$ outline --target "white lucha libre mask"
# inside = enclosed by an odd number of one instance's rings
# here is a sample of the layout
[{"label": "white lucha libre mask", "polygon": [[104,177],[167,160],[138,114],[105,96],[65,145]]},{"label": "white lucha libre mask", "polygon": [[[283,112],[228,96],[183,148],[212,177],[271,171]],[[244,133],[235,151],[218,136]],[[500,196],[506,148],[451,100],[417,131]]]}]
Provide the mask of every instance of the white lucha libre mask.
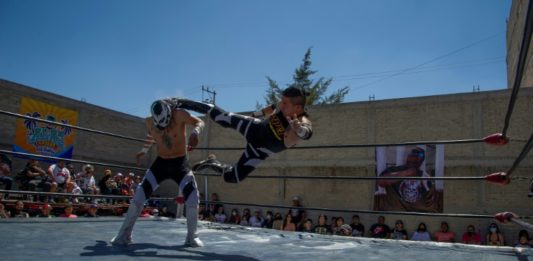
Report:
[{"label": "white lucha libre mask", "polygon": [[171,108],[169,104],[161,100],[156,100],[158,101],[153,102],[151,106],[151,113],[154,124],[157,128],[162,129],[166,128],[169,124],[171,119],[172,112]]}]

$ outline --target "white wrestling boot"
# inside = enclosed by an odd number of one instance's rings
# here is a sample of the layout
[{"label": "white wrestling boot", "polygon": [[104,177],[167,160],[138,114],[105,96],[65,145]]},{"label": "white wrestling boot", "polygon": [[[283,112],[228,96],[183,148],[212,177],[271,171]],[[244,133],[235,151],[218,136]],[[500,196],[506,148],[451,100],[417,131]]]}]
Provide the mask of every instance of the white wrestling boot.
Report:
[{"label": "white wrestling boot", "polygon": [[134,204],[130,204],[129,208],[124,221],[120,229],[118,234],[110,240],[111,244],[117,246],[125,246],[132,243],[132,233],[133,227],[142,210],[143,209],[138,207]]},{"label": "white wrestling boot", "polygon": [[186,213],[187,225],[187,236],[185,242],[185,246],[192,247],[203,247],[204,243],[199,239],[197,231],[198,215],[198,208],[196,207],[187,207]]}]

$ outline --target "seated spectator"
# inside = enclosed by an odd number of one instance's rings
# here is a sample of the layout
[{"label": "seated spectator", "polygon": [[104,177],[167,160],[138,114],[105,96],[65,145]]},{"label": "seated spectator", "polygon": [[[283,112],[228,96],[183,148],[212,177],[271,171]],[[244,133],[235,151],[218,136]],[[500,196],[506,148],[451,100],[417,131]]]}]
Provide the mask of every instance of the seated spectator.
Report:
[{"label": "seated spectator", "polygon": [[87,212],[84,216],[85,217],[94,218],[99,216],[97,214],[98,206],[97,204],[91,204],[89,207],[88,211]]},{"label": "seated spectator", "polygon": [[365,230],[364,225],[360,223],[360,217],[356,214],[352,216],[352,222],[350,225],[352,229],[352,236],[357,237],[363,237],[365,232]]},{"label": "seated spectator", "polygon": [[404,227],[403,221],[402,220],[398,220],[395,222],[395,226],[393,229],[391,233],[391,239],[402,240],[407,240],[408,238],[408,234]]},{"label": "seated spectator", "polygon": [[474,244],[478,245],[481,244],[481,236],[480,234],[476,232],[474,225],[468,225],[467,227],[467,231],[463,234],[462,239],[462,243],[465,244]]},{"label": "seated spectator", "polygon": [[218,214],[218,208],[222,207],[222,204],[218,203],[220,201],[219,197],[217,193],[213,193],[212,192],[211,197],[209,204],[209,209],[214,216],[217,212]]},{"label": "seated spectator", "polygon": [[153,208],[155,209],[152,209],[151,214],[153,217],[158,217],[159,215],[159,210],[157,208]]},{"label": "seated spectator", "polygon": [[243,216],[241,218],[239,225],[246,226],[250,226],[250,225],[249,221],[251,217],[250,216],[248,208],[247,210],[246,208],[243,212]]},{"label": "seated spectator", "polygon": [[113,177],[112,181],[108,181],[108,186],[111,190],[112,191],[112,195],[122,195],[122,186],[124,179],[124,177],[122,173],[118,173]]},{"label": "seated spectator", "polygon": [[219,208],[218,206],[217,212],[214,216],[215,220],[215,222],[220,223],[225,223],[227,219],[226,214],[224,212],[224,208],[225,207],[221,206]]},{"label": "seated spectator", "polygon": [[289,210],[292,216],[292,219],[295,224],[299,224],[301,221],[306,219],[305,215],[304,217],[305,210],[301,209],[303,207],[301,204],[301,200],[299,196],[294,196],[292,199],[292,204],[293,208]]},{"label": "seated spectator", "polygon": [[67,183],[71,181],[71,177],[70,172],[65,166],[65,162],[64,160],[60,160],[55,164],[50,165],[47,171],[47,173],[51,180],[51,192],[62,192],[65,188]]},{"label": "seated spectator", "polygon": [[120,188],[120,194],[124,196],[133,196],[134,191],[133,189],[134,183],[133,179],[135,174],[131,173],[127,175],[124,178]]},{"label": "seated spectator", "polygon": [[352,229],[350,225],[348,224],[344,224],[340,226],[339,231],[337,235],[344,236],[351,236],[352,234]]},{"label": "seated spectator", "polygon": [[215,218],[213,214],[209,211],[204,211],[204,220],[207,221],[211,222],[215,222]]},{"label": "seated spectator", "polygon": [[163,205],[160,210],[159,212],[159,216],[164,217],[171,218],[175,218],[175,214],[172,213],[168,211],[168,207],[167,205]]},{"label": "seated spectator", "polygon": [[532,246],[527,230],[521,230],[519,233],[518,237],[518,241],[515,245],[515,247],[527,248],[531,248]]},{"label": "seated spectator", "polygon": [[304,211],[299,212],[301,213],[301,217],[300,222],[296,224],[296,227],[297,231],[303,231],[305,222],[306,222],[307,218],[307,213]]},{"label": "seated spectator", "polygon": [[10,212],[8,211],[6,211],[5,207],[1,202],[0,204],[0,219],[5,218],[9,218],[10,216]]},{"label": "seated spectator", "polygon": [[[8,157],[0,153],[0,183],[3,183],[5,187],[5,190],[11,190],[13,181],[13,179],[11,176],[11,162]],[[4,197],[6,199],[8,198],[8,194],[5,194]]]},{"label": "seated spectator", "polygon": [[[249,217],[251,217],[251,213],[249,209],[247,208],[246,207],[243,211],[243,215],[241,216],[241,220],[242,218],[242,216],[246,215]],[[248,219],[247,221],[249,221]]]},{"label": "seated spectator", "polygon": [[29,218],[29,214],[28,213],[24,211],[24,205],[23,201],[19,200],[17,200],[15,204],[15,208],[13,212],[12,210],[11,217],[14,218]]},{"label": "seated spectator", "polygon": [[333,234],[336,235],[342,235],[341,228],[343,224],[344,226],[344,221],[343,217],[337,217],[336,220],[336,226],[334,227]]},{"label": "seated spectator", "polygon": [[304,223],[303,227],[301,231],[304,232],[310,233],[314,233],[313,227],[313,223],[311,219],[307,218]]},{"label": "seated spectator", "polygon": [[283,229],[283,219],[282,215],[278,212],[276,212],[274,216],[272,227],[272,229],[281,230]]},{"label": "seated spectator", "polygon": [[53,209],[53,208],[50,204],[46,203],[42,206],[41,213],[36,217],[51,218],[56,217],[52,215],[51,212]]},{"label": "seated spectator", "polygon": [[201,220],[205,220],[205,219],[208,215],[207,216],[207,211],[205,207],[205,204],[201,203],[199,204],[198,213],[198,219]]},{"label": "seated spectator", "polygon": [[332,216],[331,218],[330,229],[332,231],[332,235],[333,233],[334,235],[337,230],[337,217]]},{"label": "seated spectator", "polygon": [[74,214],[73,213],[73,205],[71,204],[67,204],[64,209],[63,215],[62,213],[60,216],[60,217],[69,218],[78,218],[78,216]]},{"label": "seated spectator", "polygon": [[390,238],[390,231],[391,231],[389,226],[385,224],[385,217],[383,216],[379,216],[377,222],[371,226],[369,231],[370,233],[370,237],[377,238]]},{"label": "seated spectator", "polygon": [[[36,191],[40,189],[45,192],[50,192],[51,188],[51,181],[44,170],[39,166],[39,162],[34,159],[30,159],[26,164],[23,170],[17,174],[16,179],[19,183],[19,187],[21,190]],[[41,196],[39,201],[45,201],[47,197]]]},{"label": "seated spectator", "polygon": [[139,217],[149,218],[152,217],[152,210],[149,205],[150,204],[145,204],[143,210],[141,212]]},{"label": "seated spectator", "polygon": [[274,219],[272,211],[267,211],[266,214],[265,221],[264,219],[263,227],[267,228],[272,229],[273,225]]},{"label": "seated spectator", "polygon": [[442,223],[441,221],[441,230],[439,231],[434,234],[435,241],[440,242],[446,242],[451,243],[455,242],[455,233],[450,231],[449,230],[449,226],[447,222],[443,221]]},{"label": "seated spectator", "polygon": [[431,241],[431,237],[428,231],[427,232],[427,227],[425,223],[421,222],[421,224],[420,222],[417,229],[412,235],[411,240],[416,241]]},{"label": "seated spectator", "polygon": [[314,233],[325,235],[333,234],[332,233],[331,227],[327,225],[326,220],[327,222],[327,216],[324,214],[320,214],[318,218],[318,225],[316,225],[313,229]]},{"label": "seated spectator", "polygon": [[[110,195],[112,194],[112,190],[110,189],[108,185],[111,181],[109,180],[112,180],[112,171],[108,169],[107,168],[104,172],[104,176],[102,177],[98,183],[98,186],[100,190],[100,193],[104,195]],[[116,188],[116,184],[115,182],[115,186]]]},{"label": "seated spectator", "polygon": [[98,194],[98,190],[96,184],[96,182],[94,176],[94,168],[91,164],[87,164],[83,166],[83,172],[80,178],[83,178],[79,181],[78,186],[82,189],[83,193],[84,194],[88,194],[93,195]]},{"label": "seated spectator", "polygon": [[296,224],[294,223],[292,219],[293,217],[290,212],[285,216],[285,217],[283,225],[283,230],[286,231],[296,231]]},{"label": "seated spectator", "polygon": [[[65,193],[67,193],[77,195],[81,195],[82,193],[82,191],[75,182],[71,181],[72,182],[68,182],[66,186],[66,190]],[[71,197],[70,200],[73,203],[79,203],[79,201],[77,197]]]},{"label": "seated spectator", "polygon": [[262,227],[263,225],[264,220],[259,210],[255,210],[254,212],[254,216],[250,217],[250,226],[255,227]]},{"label": "seated spectator", "polygon": [[503,246],[504,244],[504,239],[503,235],[499,229],[498,225],[495,223],[491,223],[488,228],[488,230],[486,238],[487,245],[498,246]]},{"label": "seated spectator", "polygon": [[232,224],[236,224],[239,225],[241,220],[241,218],[237,209],[232,209],[231,215],[228,220],[228,223]]}]

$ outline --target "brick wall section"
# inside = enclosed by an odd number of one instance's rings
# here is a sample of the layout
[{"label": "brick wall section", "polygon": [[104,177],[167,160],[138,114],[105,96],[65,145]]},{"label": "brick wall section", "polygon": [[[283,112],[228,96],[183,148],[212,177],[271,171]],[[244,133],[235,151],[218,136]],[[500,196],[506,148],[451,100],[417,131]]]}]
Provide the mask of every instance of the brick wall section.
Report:
[{"label": "brick wall section", "polygon": [[[530,0],[513,0],[507,26],[507,61],[508,83],[508,88],[512,88],[515,78],[520,50],[522,44],[527,10]],[[527,65],[524,74],[524,78],[522,81],[522,87],[533,87],[533,43],[530,44],[526,62]]]}]

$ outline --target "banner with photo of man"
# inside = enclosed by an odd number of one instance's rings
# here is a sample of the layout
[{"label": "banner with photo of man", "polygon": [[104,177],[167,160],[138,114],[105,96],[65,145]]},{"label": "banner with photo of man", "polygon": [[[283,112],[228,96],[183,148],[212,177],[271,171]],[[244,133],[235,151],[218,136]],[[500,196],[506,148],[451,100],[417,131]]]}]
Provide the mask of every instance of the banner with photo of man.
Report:
[{"label": "banner with photo of man", "polygon": [[[16,128],[15,142],[13,146],[13,151],[65,158],[71,158],[73,153],[75,134],[75,130],[67,127],[45,123],[30,119],[17,119]],[[20,114],[46,120],[58,122],[73,125],[77,125],[78,116],[78,112],[29,98],[23,97],[21,101],[20,110]]]},{"label": "banner with photo of man", "polygon": [[[387,180],[376,180],[376,187],[374,195],[374,210],[387,211],[401,211],[420,212],[441,213],[443,210],[443,188],[444,184],[443,180],[401,179],[393,179]],[[419,145],[415,146],[381,147],[376,147],[376,175],[379,177],[440,177],[444,176],[444,145]]]}]

